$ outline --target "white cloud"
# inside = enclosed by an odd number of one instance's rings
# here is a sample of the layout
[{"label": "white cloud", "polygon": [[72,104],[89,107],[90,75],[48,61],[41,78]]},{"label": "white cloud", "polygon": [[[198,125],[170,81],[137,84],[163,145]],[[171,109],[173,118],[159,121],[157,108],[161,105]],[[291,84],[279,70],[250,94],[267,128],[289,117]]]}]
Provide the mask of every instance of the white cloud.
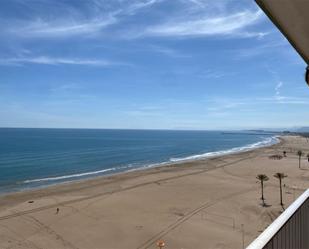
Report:
[{"label": "white cloud", "polygon": [[134,14],[141,9],[146,8],[163,1],[164,0],[147,0],[145,1],[138,1],[134,3],[133,3],[126,8],[121,12],[123,12],[127,14]]},{"label": "white cloud", "polygon": [[[237,111],[251,110],[253,112],[261,107],[261,105],[267,105],[265,106],[274,105],[309,105],[309,100],[308,98],[289,96],[280,96],[282,95],[277,96],[263,97],[241,98],[217,98],[211,99],[207,101],[207,111],[210,113],[225,112],[229,112],[233,113],[233,110],[237,109]],[[279,89],[283,85],[278,83]]]},{"label": "white cloud", "polygon": [[208,5],[205,1],[197,0],[184,0],[186,1],[194,4],[195,5],[196,5],[200,8],[204,8],[208,6]]},{"label": "white cloud", "polygon": [[[87,2],[87,8],[78,10],[74,9],[69,5],[60,6],[62,9],[57,10],[57,4],[49,5],[45,8],[52,6],[54,9],[47,13],[41,9],[33,9],[40,15],[34,14],[34,19],[24,20],[16,19],[10,27],[5,27],[6,31],[10,34],[22,37],[35,38],[61,38],[70,37],[78,35],[93,35],[98,34],[108,27],[117,23],[126,16],[135,14],[142,9],[149,7],[164,0],[148,0],[144,1],[139,1],[121,2],[121,6],[117,8],[106,10],[108,4],[104,1],[91,1]],[[115,6],[119,6],[116,3]]]},{"label": "white cloud", "polygon": [[116,22],[116,19],[112,16],[103,19],[96,19],[85,21],[78,21],[74,20],[68,21],[68,20],[52,22],[40,19],[28,23],[24,26],[19,27],[21,28],[16,27],[9,32],[24,37],[64,37],[98,32],[102,29]]},{"label": "white cloud", "polygon": [[199,77],[209,79],[217,79],[227,76],[232,75],[232,73],[228,73],[221,71],[216,70],[212,70],[208,69],[203,72],[195,74]]},{"label": "white cloud", "polygon": [[[276,36],[269,37],[268,40],[264,40],[262,44],[257,46],[255,45],[248,48],[242,48],[233,50],[233,58],[237,60],[242,59],[252,59],[252,57],[255,57],[271,53],[272,55],[277,54],[283,55],[283,53],[285,53],[290,50],[290,45],[286,40],[282,38],[278,38],[276,34],[275,33]],[[274,35],[270,32],[267,32],[267,35]]]},{"label": "white cloud", "polygon": [[150,45],[148,49],[149,50],[152,52],[154,52],[162,54],[170,57],[179,58],[187,58],[192,57],[192,56],[183,52],[179,50],[174,49],[169,47],[160,46],[156,45]]},{"label": "white cloud", "polygon": [[280,93],[280,89],[283,85],[283,82],[281,81],[279,81],[275,87],[275,96],[278,100],[282,99],[282,97]]},{"label": "white cloud", "polygon": [[[167,19],[161,24],[157,22],[150,24],[147,19],[144,23],[139,22],[138,25],[131,23],[128,27],[125,22],[130,16],[138,14],[144,10],[159,4],[169,2],[165,0],[121,0],[110,2],[102,0],[94,0],[83,2],[82,7],[78,8],[66,3],[58,4],[51,3],[43,10],[44,5],[34,5],[24,11],[29,11],[30,19],[18,19],[14,20],[6,27],[2,27],[4,32],[12,35],[28,38],[65,38],[79,35],[90,36],[101,34],[110,26],[115,25],[115,30],[118,38],[122,38],[130,39],[145,36],[151,36],[176,37],[224,35],[246,37],[262,37],[266,35],[266,32],[245,30],[247,27],[256,23],[262,18],[262,11],[254,9],[247,9],[237,3],[232,5],[229,1],[184,0],[173,1],[171,11],[161,8],[160,13],[166,11],[165,15],[160,14],[160,19],[155,16],[157,12],[151,12],[149,21],[159,20],[163,17]],[[121,23],[125,25],[116,26]]]},{"label": "white cloud", "polygon": [[16,66],[26,64],[36,64],[55,65],[75,65],[96,66],[107,66],[116,65],[117,63],[110,62],[105,60],[90,59],[68,58],[57,58],[45,56],[42,56],[38,57],[27,57],[13,58],[1,59],[0,61],[0,65],[11,66]]},{"label": "white cloud", "polygon": [[170,21],[162,24],[147,28],[144,35],[157,36],[200,36],[223,35],[234,35],[247,37],[250,36],[260,36],[264,34],[260,32],[252,32],[244,31],[244,28],[250,25],[257,23],[262,15],[261,10],[253,11],[246,10],[244,11],[229,15],[223,15],[215,17],[202,16],[198,18],[192,17],[190,19],[181,21],[177,20]]},{"label": "white cloud", "polygon": [[299,105],[309,105],[309,100],[308,98],[296,97],[291,97],[283,96],[279,95],[281,96],[275,96],[272,98],[270,98],[260,99],[260,101],[271,104],[282,104]]}]

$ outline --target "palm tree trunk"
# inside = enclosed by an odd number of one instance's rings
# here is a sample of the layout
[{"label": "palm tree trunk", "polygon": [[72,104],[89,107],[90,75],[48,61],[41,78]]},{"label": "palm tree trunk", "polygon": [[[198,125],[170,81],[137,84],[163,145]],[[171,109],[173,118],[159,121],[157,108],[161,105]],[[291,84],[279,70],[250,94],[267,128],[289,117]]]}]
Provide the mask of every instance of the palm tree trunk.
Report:
[{"label": "palm tree trunk", "polygon": [[301,161],[301,157],[299,155],[299,168],[300,170]]},{"label": "palm tree trunk", "polygon": [[265,205],[264,196],[263,192],[264,194],[264,190],[263,181],[261,181],[261,191],[262,197],[261,197],[263,204],[264,207]]},{"label": "palm tree trunk", "polygon": [[280,189],[280,205],[283,206],[282,197],[282,186],[281,179],[279,179]]}]

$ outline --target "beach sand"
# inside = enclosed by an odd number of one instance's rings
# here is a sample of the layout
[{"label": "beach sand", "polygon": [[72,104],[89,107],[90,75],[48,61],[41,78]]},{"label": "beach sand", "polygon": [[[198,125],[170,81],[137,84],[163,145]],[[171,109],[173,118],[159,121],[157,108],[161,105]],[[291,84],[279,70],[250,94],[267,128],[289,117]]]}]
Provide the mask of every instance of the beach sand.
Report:
[{"label": "beach sand", "polygon": [[[283,199],[286,207],[306,189],[309,188],[309,164],[305,155],[302,160],[302,168],[298,169],[298,158],[296,153],[299,149],[309,154],[309,144],[305,138],[293,136],[284,136],[280,144],[245,152],[149,169],[54,186],[43,189],[16,193],[0,197],[0,248],[21,248],[60,249],[64,248],[95,249],[99,248],[114,249],[131,249],[156,248],[156,242],[161,239],[165,241],[167,249],[242,248],[242,223],[244,230],[244,242],[246,246],[263,231],[282,211],[279,198],[279,181],[272,176],[277,172],[283,172],[289,176],[283,180]],[[256,175],[262,173],[269,176],[269,181],[265,182],[265,195],[267,207],[261,205],[261,190]],[[287,157],[280,160],[270,160],[269,155],[282,154],[283,149],[287,151]]]}]

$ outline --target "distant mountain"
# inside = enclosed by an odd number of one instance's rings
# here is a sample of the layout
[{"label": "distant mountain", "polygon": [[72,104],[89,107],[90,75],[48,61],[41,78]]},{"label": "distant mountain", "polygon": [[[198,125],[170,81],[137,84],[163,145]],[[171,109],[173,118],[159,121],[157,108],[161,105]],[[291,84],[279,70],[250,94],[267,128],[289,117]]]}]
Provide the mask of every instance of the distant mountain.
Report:
[{"label": "distant mountain", "polygon": [[245,130],[249,132],[265,133],[280,133],[286,129],[282,128],[262,128],[260,129],[255,129]]},{"label": "distant mountain", "polygon": [[299,132],[309,132],[309,127],[301,127],[299,128],[298,128],[294,131]]},{"label": "distant mountain", "polygon": [[266,128],[254,130],[249,130],[247,131],[256,132],[273,132],[282,133],[280,132],[287,133],[292,132],[309,133],[309,126],[305,126],[307,127],[298,127],[282,128]]}]

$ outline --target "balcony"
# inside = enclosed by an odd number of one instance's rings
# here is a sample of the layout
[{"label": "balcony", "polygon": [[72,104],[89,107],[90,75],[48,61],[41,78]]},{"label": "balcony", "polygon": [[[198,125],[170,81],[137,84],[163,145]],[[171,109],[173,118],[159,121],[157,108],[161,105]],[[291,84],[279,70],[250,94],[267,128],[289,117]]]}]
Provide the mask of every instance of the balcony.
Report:
[{"label": "balcony", "polygon": [[248,249],[309,249],[309,189],[308,189],[294,202],[256,239],[246,248]]}]

